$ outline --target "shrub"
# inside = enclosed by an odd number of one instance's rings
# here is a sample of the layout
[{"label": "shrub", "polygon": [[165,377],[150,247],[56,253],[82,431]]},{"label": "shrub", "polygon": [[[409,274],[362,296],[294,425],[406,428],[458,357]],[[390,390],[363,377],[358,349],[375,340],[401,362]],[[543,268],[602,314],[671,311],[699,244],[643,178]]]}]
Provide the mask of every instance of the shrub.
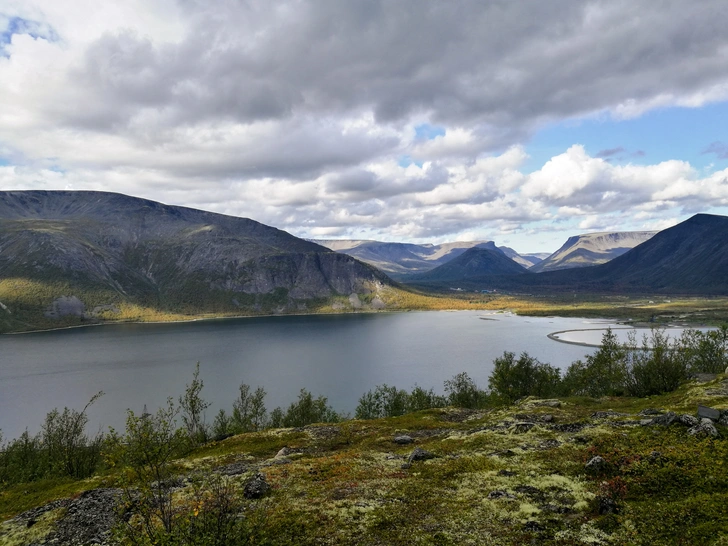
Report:
[{"label": "shrub", "polygon": [[399,416],[405,414],[408,410],[409,395],[406,391],[397,389],[396,387],[384,384],[376,387],[374,391],[369,391],[360,398],[359,403],[355,411],[355,417],[358,419],[373,419],[385,417]]},{"label": "shrub", "polygon": [[608,395],[619,395],[624,394],[627,369],[627,351],[623,345],[619,343],[616,336],[609,327],[603,335],[600,348],[592,355],[587,355],[585,363],[580,360],[570,365],[564,379],[564,390],[576,395],[583,395],[597,397]]},{"label": "shrub", "polygon": [[262,387],[258,387],[251,395],[250,386],[242,382],[239,388],[239,397],[233,402],[232,427],[235,433],[257,431],[265,427],[266,421],[267,411],[265,407],[264,400],[267,393]]},{"label": "shrub", "polygon": [[327,398],[320,396],[314,399],[312,394],[305,389],[301,389],[299,395],[298,400],[290,405],[282,419],[282,425],[285,427],[299,427],[314,423],[327,422],[338,422],[340,419],[339,415],[327,404]]},{"label": "shrub", "polygon": [[100,392],[91,398],[82,411],[66,408],[61,411],[55,409],[47,414],[39,434],[32,436],[26,430],[22,435],[5,446],[0,447],[0,483],[6,484],[28,482],[51,477],[61,477],[84,478],[93,474],[97,469],[101,461],[101,449],[105,438],[101,433],[90,439],[85,432],[88,419],[86,412],[91,405],[104,394]]},{"label": "shrub", "polygon": [[463,408],[475,409],[480,408],[485,406],[488,400],[487,393],[478,389],[476,385],[465,371],[456,375],[452,378],[444,382],[444,389],[447,394],[447,402],[452,406]]},{"label": "shrub", "polygon": [[413,412],[432,408],[443,407],[447,404],[445,397],[435,394],[433,389],[426,390],[416,385],[413,389],[408,398],[408,409]]},{"label": "shrub", "polygon": [[670,337],[658,329],[653,329],[650,337],[643,336],[642,347],[637,348],[633,338],[630,342],[627,353],[627,368],[625,376],[625,387],[628,395],[642,397],[674,391],[687,377],[687,367],[684,353],[679,342],[671,343]]},{"label": "shrub", "polygon": [[728,365],[728,325],[724,324],[717,330],[702,332],[698,330],[686,330],[680,339],[680,346],[685,355],[686,365],[689,373],[722,373]]},{"label": "shrub", "polygon": [[532,357],[524,351],[517,360],[513,352],[504,352],[503,356],[497,358],[494,362],[494,369],[489,378],[489,387],[493,395],[507,403],[511,403],[520,398],[527,396],[548,397],[559,393],[561,382],[559,370]]},{"label": "shrub", "polygon": [[204,385],[203,381],[199,377],[199,361],[196,365],[191,384],[186,385],[185,394],[179,397],[179,402],[182,415],[182,420],[187,432],[187,436],[191,446],[196,446],[206,442],[208,438],[208,428],[205,422],[205,410],[211,405],[203,400],[201,396],[201,391]]}]

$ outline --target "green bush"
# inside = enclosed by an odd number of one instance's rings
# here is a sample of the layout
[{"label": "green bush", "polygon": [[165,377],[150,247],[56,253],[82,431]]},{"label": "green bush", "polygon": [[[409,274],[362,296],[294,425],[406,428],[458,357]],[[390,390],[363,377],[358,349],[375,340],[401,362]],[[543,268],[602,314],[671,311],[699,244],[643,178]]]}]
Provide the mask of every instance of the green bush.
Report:
[{"label": "green bush", "polygon": [[404,390],[397,389],[396,387],[383,384],[376,387],[374,391],[369,391],[362,396],[355,411],[355,417],[358,419],[372,419],[402,415],[408,412],[409,394]]},{"label": "green bush", "polygon": [[687,377],[687,366],[684,352],[679,341],[671,342],[670,337],[658,329],[653,329],[650,337],[643,336],[641,349],[637,347],[633,338],[627,348],[627,364],[625,378],[625,385],[626,393],[631,396],[642,397],[674,391]]},{"label": "green bush", "polygon": [[618,340],[610,327],[603,335],[600,348],[592,355],[587,355],[584,363],[580,360],[575,362],[570,365],[564,378],[564,390],[572,394],[599,397],[607,395],[621,395],[625,393],[625,384],[627,372],[627,350]]},{"label": "green bush", "polygon": [[196,365],[191,384],[186,385],[185,394],[179,397],[179,403],[183,421],[191,447],[195,447],[208,441],[209,431],[205,421],[205,411],[210,405],[201,396],[201,392],[204,385],[203,381],[199,377],[199,361]]},{"label": "green bush", "polygon": [[69,477],[79,479],[93,475],[100,465],[102,446],[105,440],[102,434],[92,437],[87,436],[85,430],[88,422],[87,409],[104,394],[100,391],[86,405],[81,411],[65,408],[61,411],[55,409],[47,414],[39,434],[32,436],[26,430],[22,435],[5,446],[0,445],[0,483],[9,484],[35,481],[40,479],[54,477]]},{"label": "green bush", "polygon": [[558,394],[561,388],[561,379],[559,370],[532,357],[524,351],[517,360],[513,352],[503,352],[505,353],[494,361],[494,368],[489,378],[489,387],[493,395],[504,402],[511,403],[520,398],[527,396],[549,397]]},{"label": "green bush", "polygon": [[285,427],[301,427],[312,423],[333,422],[337,422],[341,420],[340,416],[327,404],[327,398],[320,396],[314,399],[312,394],[305,389],[301,389],[299,395],[298,400],[290,405],[286,412],[282,417],[282,425]]},{"label": "green bush", "polygon": [[267,393],[262,387],[258,387],[252,394],[250,391],[250,386],[244,383],[240,384],[238,397],[233,404],[233,411],[231,425],[234,432],[239,433],[257,431],[265,427],[266,423],[267,411],[265,407],[264,400]]},{"label": "green bush", "polygon": [[447,394],[447,401],[449,405],[456,407],[474,409],[485,407],[488,402],[488,397],[487,393],[479,389],[475,383],[465,371],[456,375],[452,378],[444,382],[444,389]]},{"label": "green bush", "polygon": [[723,373],[728,365],[728,325],[723,324],[718,330],[703,332],[696,330],[686,330],[680,339],[680,345],[685,356],[688,373]]}]

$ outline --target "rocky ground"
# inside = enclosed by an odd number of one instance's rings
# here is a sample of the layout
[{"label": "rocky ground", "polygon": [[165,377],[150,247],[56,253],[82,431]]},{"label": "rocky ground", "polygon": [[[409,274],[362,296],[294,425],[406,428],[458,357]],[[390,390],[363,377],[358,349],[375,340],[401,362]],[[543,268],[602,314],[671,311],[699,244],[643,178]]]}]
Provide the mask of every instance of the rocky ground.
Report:
[{"label": "rocky ground", "polygon": [[[609,398],[605,399],[523,400],[511,407],[479,411],[447,408],[376,421],[356,421],[241,435],[207,445],[178,463],[179,478],[170,483],[179,512],[194,510],[189,500],[199,476],[221,475],[241,499],[241,516],[250,519],[252,535],[267,537],[267,544],[511,544],[728,544],[728,377],[718,376],[705,382],[693,381],[672,394],[646,399]],[[112,527],[131,515],[117,508],[121,492],[114,472],[77,484],[77,494],[54,501],[50,490],[47,504],[15,515],[0,526],[0,544],[113,544]],[[7,501],[15,491],[0,493],[0,508],[8,511]]]}]

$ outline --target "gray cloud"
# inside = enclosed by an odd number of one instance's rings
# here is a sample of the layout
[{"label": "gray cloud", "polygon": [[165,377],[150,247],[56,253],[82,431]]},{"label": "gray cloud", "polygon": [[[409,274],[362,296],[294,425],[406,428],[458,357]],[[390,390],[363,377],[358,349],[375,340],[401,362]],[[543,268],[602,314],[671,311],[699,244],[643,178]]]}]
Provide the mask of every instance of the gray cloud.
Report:
[{"label": "gray cloud", "polygon": [[[117,26],[112,16],[94,18],[108,26],[84,25],[84,39],[76,42],[70,26],[84,8],[69,0],[74,16],[59,21],[59,44],[25,40],[7,47],[9,59],[0,66],[0,101],[13,116],[0,114],[0,152],[22,168],[1,176],[2,184],[58,184],[125,192],[252,217],[305,235],[315,229],[348,234],[355,230],[386,231],[397,237],[436,237],[484,228],[511,232],[538,221],[554,221],[555,208],[574,216],[619,214],[628,209],[649,214],[723,204],[728,198],[721,178],[702,177],[680,162],[643,167],[609,165],[607,159],[631,153],[621,147],[602,150],[593,157],[571,151],[559,155],[532,176],[523,172],[526,153],[518,145],[546,123],[589,116],[631,117],[655,107],[702,104],[728,98],[728,31],[724,0],[707,0],[687,6],[682,0],[665,0],[659,5],[622,0],[493,1],[386,0],[224,1],[179,0],[173,11],[166,0],[149,0],[160,11],[159,22],[135,25],[131,8]],[[417,139],[414,128],[424,123],[441,126],[446,134]],[[726,145],[717,141],[703,151],[727,158]],[[167,24],[167,9],[177,31],[156,32]],[[397,164],[405,156],[417,162],[405,169]],[[57,165],[63,173],[51,174],[42,168]],[[55,21],[38,21],[42,28],[53,29]]]}]

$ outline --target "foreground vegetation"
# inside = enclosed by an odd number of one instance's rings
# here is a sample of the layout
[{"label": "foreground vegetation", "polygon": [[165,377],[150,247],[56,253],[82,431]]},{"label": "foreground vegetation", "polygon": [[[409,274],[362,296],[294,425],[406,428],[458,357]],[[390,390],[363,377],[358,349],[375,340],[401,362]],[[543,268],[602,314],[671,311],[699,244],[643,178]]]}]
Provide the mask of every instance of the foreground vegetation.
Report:
[{"label": "foreground vegetation", "polygon": [[[209,425],[198,366],[185,392],[153,414],[128,412],[125,430],[89,438],[85,431],[87,409],[102,396],[101,392],[80,411],[66,409],[49,413],[38,436],[25,435],[4,445],[0,454],[0,522],[0,544],[58,543],[183,544],[521,544],[533,541],[549,544],[727,544],[728,540],[728,475],[724,470],[728,455],[728,377],[717,372],[728,364],[728,327],[708,333],[689,332],[676,341],[654,331],[651,349],[634,341],[621,346],[608,331],[598,352],[572,365],[566,374],[526,354],[507,353],[496,359],[487,389],[481,389],[464,373],[444,382],[444,396],[417,386],[410,392],[383,384],[361,397],[354,420],[333,411],[326,399],[303,390],[289,407],[266,412],[264,390],[243,384],[229,414],[222,410]],[[104,510],[113,516],[106,530],[74,522],[91,498],[95,504],[87,517],[97,521]],[[709,428],[694,417],[698,404],[709,405],[718,416]],[[707,383],[697,383],[689,377],[712,371]]]}]

